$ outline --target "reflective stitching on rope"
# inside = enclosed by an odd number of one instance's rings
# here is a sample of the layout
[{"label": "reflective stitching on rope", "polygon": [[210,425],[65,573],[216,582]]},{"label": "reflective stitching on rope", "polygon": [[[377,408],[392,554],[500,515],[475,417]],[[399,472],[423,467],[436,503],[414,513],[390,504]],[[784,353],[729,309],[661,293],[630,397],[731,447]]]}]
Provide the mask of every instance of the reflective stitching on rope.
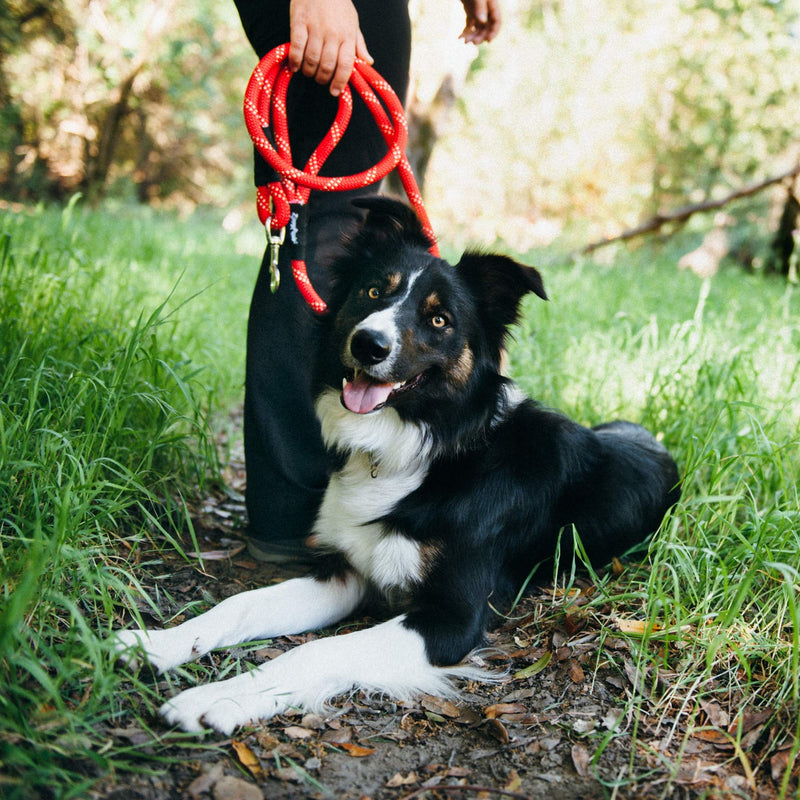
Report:
[{"label": "reflective stitching on rope", "polygon": [[[396,167],[407,195],[431,244],[430,253],[439,256],[438,245],[413,173],[405,153],[408,131],[403,107],[389,84],[367,62],[357,59],[349,83],[340,94],[338,110],[330,129],[310,157],[303,171],[292,164],[286,109],[286,93],[292,73],[288,65],[289,44],[277,47],[265,56],[256,67],[247,86],[244,101],[244,117],[251,139],[261,155],[280,177],[279,181],[257,187],[256,207],[261,224],[270,224],[272,233],[277,233],[290,222],[290,203],[307,204],[311,189],[326,191],[350,191],[376,183]],[[356,90],[371,112],[388,148],[387,154],[377,164],[362,172],[350,176],[322,177],[317,174],[327,158],[341,139],[350,121],[353,103],[350,85]],[[311,307],[320,314],[327,306],[312,287],[304,260],[292,260],[292,271],[299,290]],[[266,134],[271,130],[274,146]]]}]

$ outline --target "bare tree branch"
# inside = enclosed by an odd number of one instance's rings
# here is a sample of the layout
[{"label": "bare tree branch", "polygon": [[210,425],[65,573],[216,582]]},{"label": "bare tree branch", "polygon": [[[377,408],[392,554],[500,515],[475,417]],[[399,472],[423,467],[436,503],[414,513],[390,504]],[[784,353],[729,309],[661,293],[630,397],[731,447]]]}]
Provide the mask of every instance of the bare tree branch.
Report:
[{"label": "bare tree branch", "polygon": [[640,224],[623,232],[618,235],[593,242],[583,247],[579,252],[583,254],[588,254],[611,243],[628,240],[658,231],[664,226],[671,223],[682,223],[689,219],[693,214],[717,210],[735,200],[754,195],[769,187],[800,175],[800,162],[791,169],[779,175],[768,178],[758,183],[743,187],[721,198],[683,206],[672,211],[661,214],[657,214]]}]

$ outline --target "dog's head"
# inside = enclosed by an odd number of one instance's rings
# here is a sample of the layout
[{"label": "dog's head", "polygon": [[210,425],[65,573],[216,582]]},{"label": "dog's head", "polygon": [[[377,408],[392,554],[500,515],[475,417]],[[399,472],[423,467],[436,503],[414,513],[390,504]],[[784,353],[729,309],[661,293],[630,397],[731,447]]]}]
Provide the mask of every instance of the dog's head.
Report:
[{"label": "dog's head", "polygon": [[390,405],[400,413],[425,418],[427,408],[445,399],[465,394],[486,374],[497,374],[501,352],[509,326],[517,320],[521,298],[529,291],[547,299],[539,272],[502,255],[466,253],[455,266],[428,253],[429,243],[414,212],[407,205],[384,197],[358,201],[368,212],[362,228],[349,245],[345,255],[333,265],[336,289],[330,303],[332,331],[330,361],[338,361],[338,376],[330,372],[328,382],[342,381],[342,402],[353,413],[366,414]]}]

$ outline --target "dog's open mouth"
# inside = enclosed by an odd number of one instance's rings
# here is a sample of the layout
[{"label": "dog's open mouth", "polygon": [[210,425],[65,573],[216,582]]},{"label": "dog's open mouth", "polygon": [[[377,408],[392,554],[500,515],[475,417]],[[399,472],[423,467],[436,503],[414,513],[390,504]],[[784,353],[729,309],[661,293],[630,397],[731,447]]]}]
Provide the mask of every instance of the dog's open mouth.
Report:
[{"label": "dog's open mouth", "polygon": [[425,373],[421,373],[405,382],[385,383],[377,381],[362,370],[356,369],[349,373],[343,380],[342,401],[345,407],[352,412],[360,414],[366,414],[384,407],[390,399],[415,387],[422,381]]}]

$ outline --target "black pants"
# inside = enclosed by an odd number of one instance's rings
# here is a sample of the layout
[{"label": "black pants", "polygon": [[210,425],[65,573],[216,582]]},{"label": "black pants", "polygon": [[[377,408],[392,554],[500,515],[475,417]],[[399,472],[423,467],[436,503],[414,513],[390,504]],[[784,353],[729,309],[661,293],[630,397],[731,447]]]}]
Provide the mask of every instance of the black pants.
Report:
[{"label": "black pants", "polygon": [[[252,297],[248,327],[244,424],[247,481],[246,499],[251,535],[268,541],[305,538],[316,515],[328,478],[327,463],[311,395],[311,381],[319,340],[318,317],[304,301],[293,280],[287,254],[283,252],[279,264],[282,280],[278,292],[271,294],[267,252]],[[354,0],[367,45],[375,61],[374,68],[389,82],[402,101],[406,95],[410,52],[410,26],[406,0]],[[344,233],[358,223],[361,214],[351,204],[352,196],[377,192],[375,185],[352,193],[311,191],[305,259],[312,284],[324,300],[328,296],[327,264],[338,249]],[[299,74],[292,77],[286,102],[294,165],[302,167],[327,132],[338,108],[338,100],[330,96],[328,89]],[[377,163],[386,153],[386,145],[368,109],[354,93],[354,111],[346,133],[321,170],[321,175],[347,175],[360,172]],[[289,0],[235,0],[246,34],[259,58],[276,46],[289,40]],[[257,154],[255,172],[257,185],[265,184],[272,174]]]}]

